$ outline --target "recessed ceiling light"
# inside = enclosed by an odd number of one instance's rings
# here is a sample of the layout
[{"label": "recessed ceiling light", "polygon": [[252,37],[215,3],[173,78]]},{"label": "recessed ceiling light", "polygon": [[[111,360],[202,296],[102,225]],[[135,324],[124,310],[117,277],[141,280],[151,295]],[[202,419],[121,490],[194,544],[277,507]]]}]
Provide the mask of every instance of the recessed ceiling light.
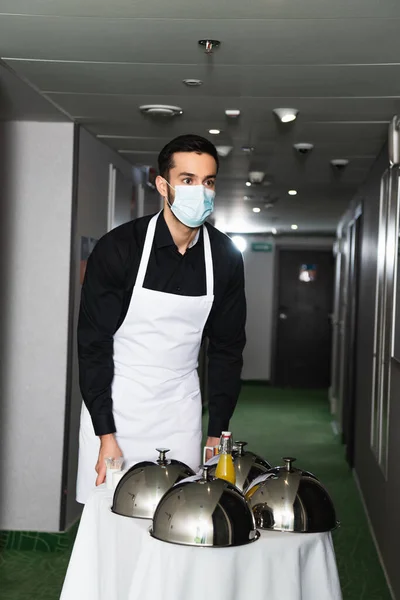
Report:
[{"label": "recessed ceiling light", "polygon": [[171,117],[183,114],[183,110],[179,107],[175,106],[163,105],[140,105],[140,111],[145,114],[155,116]]},{"label": "recessed ceiling light", "polygon": [[188,79],[184,79],[183,82],[186,86],[191,87],[197,87],[202,85],[203,83],[203,81],[199,79],[196,79],[190,78]]},{"label": "recessed ceiling light", "polygon": [[216,146],[217,152],[220,157],[224,157],[223,158],[228,156],[232,150],[232,146]]},{"label": "recessed ceiling light", "polygon": [[254,147],[248,146],[242,146],[241,150],[246,153],[250,153],[254,151]]},{"label": "recessed ceiling light", "polygon": [[276,235],[277,233],[277,229],[276,228],[272,228],[271,231],[273,235]]},{"label": "recessed ceiling light", "polygon": [[236,118],[240,116],[241,112],[239,109],[227,109],[226,111],[225,109],[225,114],[227,117]]},{"label": "recessed ceiling light", "polygon": [[292,108],[277,108],[272,111],[278,116],[282,123],[287,123],[293,121],[297,118],[298,113],[298,109]]},{"label": "recessed ceiling light", "polygon": [[292,230],[296,230],[298,229],[298,225],[294,224],[292,224],[291,227]]},{"label": "recessed ceiling light", "polygon": [[251,185],[252,185],[250,181],[247,181],[246,184],[247,187],[251,187]]},{"label": "recessed ceiling light", "polygon": [[261,209],[257,207],[255,207],[254,209],[253,207],[253,212],[256,213],[260,213],[261,211]]},{"label": "recessed ceiling light", "polygon": [[249,201],[251,199],[250,196],[245,195],[243,198],[244,201]]},{"label": "recessed ceiling light", "polygon": [[292,196],[296,196],[297,195],[297,191],[295,190],[290,190],[289,189],[288,194]]},{"label": "recessed ceiling light", "polygon": [[209,132],[211,135],[218,135],[220,134],[220,130],[218,129],[210,129]]}]

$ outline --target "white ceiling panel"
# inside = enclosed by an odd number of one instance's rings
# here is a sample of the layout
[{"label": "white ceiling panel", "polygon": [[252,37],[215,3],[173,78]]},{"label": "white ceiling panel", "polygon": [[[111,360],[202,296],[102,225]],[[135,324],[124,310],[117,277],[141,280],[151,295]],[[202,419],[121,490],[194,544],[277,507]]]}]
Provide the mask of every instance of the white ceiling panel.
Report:
[{"label": "white ceiling panel", "polygon": [[[6,61],[17,71],[35,83],[40,90],[47,92],[63,92],[132,95],[151,95],[180,96],[182,102],[200,95],[229,97],[231,102],[240,97],[287,98],[337,97],[400,96],[400,65],[382,66],[325,67],[317,66],[243,67],[239,66],[191,67],[176,65],[161,66],[140,64],[68,63],[23,61]],[[199,78],[205,83],[198,89],[189,88],[183,84],[182,80],[189,77]]]},{"label": "white ceiling panel", "polygon": [[[400,53],[399,18],[385,19],[374,19],[242,20],[223,20],[107,19],[1,16],[0,21],[0,55],[9,58],[27,58],[78,61],[103,61],[166,64],[212,64],[250,65],[303,64],[369,64],[397,62]],[[197,44],[198,40],[206,37],[221,40],[222,45],[213,57],[207,57]]]},{"label": "white ceiling panel", "polygon": [[[397,0],[303,0],[294,7],[293,0],[204,0],[200,3],[189,0],[112,0],[0,0],[0,54],[16,72],[35,86],[57,106],[102,139],[133,164],[156,165],[159,150],[173,137],[191,132],[210,137],[214,143],[233,146],[230,156],[221,160],[216,216],[231,231],[264,231],[274,224],[282,232],[290,230],[290,223],[297,222],[301,231],[335,231],[337,221],[364,179],[387,138],[388,123],[394,114],[400,114],[400,14]],[[140,114],[139,105],[155,103],[179,105],[185,113],[174,119],[151,119]],[[290,106],[300,110],[296,122],[283,126],[272,113],[274,108]],[[219,38],[222,47],[208,58],[197,44],[199,38]],[[245,187],[250,169],[264,171],[271,185]],[[312,142],[316,147],[308,157],[299,156],[293,149],[294,142]],[[351,164],[340,174],[330,166],[331,158],[348,158]],[[240,108],[242,117],[234,123],[223,115],[226,108]],[[182,79],[199,77],[204,85],[195,89],[184,87]],[[272,209],[263,208],[267,197],[278,200]],[[251,155],[242,153],[243,144],[256,147]],[[221,136],[208,136],[209,128],[221,129]],[[257,216],[251,211],[256,202],[263,211]],[[288,196],[289,187],[299,190],[295,198]]]},{"label": "white ceiling panel", "polygon": [[[285,66],[241,67],[238,71],[237,76],[240,82],[241,95],[255,97],[267,97],[284,96],[288,98],[305,97],[329,97],[394,96],[400,96],[400,65],[392,66]],[[222,72],[225,67],[221,67]]]},{"label": "white ceiling panel", "polygon": [[84,93],[156,95],[171,96],[179,95],[183,99],[193,97],[200,89],[189,88],[182,83],[183,79],[192,78],[207,79],[206,84],[201,88],[201,92],[210,96],[237,97],[241,95],[241,84],[239,68],[235,66],[217,69],[208,69],[204,67],[173,65],[166,65],[163,69],[158,65],[107,63],[67,63],[24,61],[6,61],[22,74],[36,83],[39,88],[44,91]]},{"label": "white ceiling panel", "polygon": [[320,121],[324,122],[359,121],[373,125],[375,121],[387,123],[400,109],[400,98],[295,98],[295,103],[293,98],[247,98],[213,97],[212,103],[207,96],[194,92],[191,97],[169,96],[116,95],[112,94],[99,95],[93,94],[48,94],[51,99],[65,108],[71,115],[90,121],[99,121],[99,128],[106,127],[105,133],[111,133],[114,126],[117,134],[118,123],[124,122],[128,128],[132,122],[134,127],[140,116],[137,111],[138,106],[154,102],[167,104],[180,105],[192,115],[201,114],[204,119],[220,118],[225,108],[238,108],[242,110],[241,121],[250,115],[252,124],[258,125],[271,120],[271,112],[274,107],[295,104],[300,112],[298,122]]},{"label": "white ceiling panel", "polygon": [[179,19],[196,18],[200,19],[206,16],[211,19],[241,18],[286,18],[290,19],[319,18],[349,18],[394,17],[398,16],[398,0],[335,0],[303,0],[294,6],[292,0],[248,0],[244,2],[229,0],[203,0],[199,2],[192,0],[175,0],[171,2],[161,2],[159,0],[93,0],[2,0],[0,4],[1,13],[36,15],[83,16],[147,18],[174,18]]},{"label": "white ceiling panel", "polygon": [[61,122],[69,122],[69,120],[65,115],[60,113],[56,108],[37,93],[37,92],[30,88],[11,72],[0,63],[0,121],[19,120]]}]

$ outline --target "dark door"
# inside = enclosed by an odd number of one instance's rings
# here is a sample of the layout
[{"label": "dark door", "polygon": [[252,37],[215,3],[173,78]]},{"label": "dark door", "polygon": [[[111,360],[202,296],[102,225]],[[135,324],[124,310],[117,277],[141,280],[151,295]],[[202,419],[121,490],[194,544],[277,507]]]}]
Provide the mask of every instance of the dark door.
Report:
[{"label": "dark door", "polygon": [[277,334],[275,361],[275,385],[308,388],[328,388],[330,383],[331,345],[331,317],[333,301],[334,259],[332,251],[314,250],[280,250],[278,254],[278,293]]}]

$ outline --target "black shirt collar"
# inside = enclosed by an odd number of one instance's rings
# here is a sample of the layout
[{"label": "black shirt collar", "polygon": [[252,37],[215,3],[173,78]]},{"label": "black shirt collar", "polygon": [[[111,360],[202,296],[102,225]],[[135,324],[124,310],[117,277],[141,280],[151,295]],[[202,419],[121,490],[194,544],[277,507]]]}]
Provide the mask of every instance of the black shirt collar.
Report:
[{"label": "black shirt collar", "polygon": [[[170,246],[175,246],[175,244],[166,222],[164,216],[164,212],[162,212],[157,221],[156,229],[155,233],[154,242],[157,248],[162,248]],[[199,231],[199,235],[195,243],[200,242],[203,238],[203,228],[201,227]]]}]

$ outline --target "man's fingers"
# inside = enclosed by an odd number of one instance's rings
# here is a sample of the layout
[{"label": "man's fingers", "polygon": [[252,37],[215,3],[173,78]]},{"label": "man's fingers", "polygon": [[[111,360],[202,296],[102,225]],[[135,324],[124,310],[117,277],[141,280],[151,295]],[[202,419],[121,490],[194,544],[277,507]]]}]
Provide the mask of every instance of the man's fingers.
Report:
[{"label": "man's fingers", "polygon": [[98,471],[98,475],[96,481],[96,486],[98,486],[104,483],[106,478],[106,468],[104,464],[104,467],[102,466],[99,467]]}]

